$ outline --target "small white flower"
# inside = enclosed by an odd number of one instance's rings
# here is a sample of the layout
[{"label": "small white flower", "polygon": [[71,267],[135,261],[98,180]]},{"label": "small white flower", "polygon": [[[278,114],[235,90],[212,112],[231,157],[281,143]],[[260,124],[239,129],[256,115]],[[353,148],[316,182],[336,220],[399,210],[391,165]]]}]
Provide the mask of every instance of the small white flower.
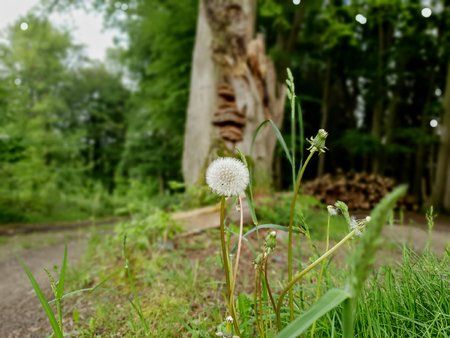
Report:
[{"label": "small white flower", "polygon": [[367,223],[371,221],[371,217],[369,216],[368,215],[365,219],[365,220]]},{"label": "small white flower", "polygon": [[227,321],[225,322],[232,323],[233,323],[233,317],[231,316],[227,316],[225,320]]},{"label": "small white flower", "polygon": [[328,212],[330,216],[336,216],[338,214],[337,210],[334,206],[330,205],[328,205],[327,208]]},{"label": "small white flower", "polygon": [[249,183],[249,172],[244,163],[234,158],[228,157],[219,158],[212,162],[209,166],[206,173],[206,182],[213,192],[221,196],[239,196],[243,194]]},{"label": "small white flower", "polygon": [[224,335],[223,332],[218,331],[217,333],[216,331],[216,336],[221,337],[225,336]]}]

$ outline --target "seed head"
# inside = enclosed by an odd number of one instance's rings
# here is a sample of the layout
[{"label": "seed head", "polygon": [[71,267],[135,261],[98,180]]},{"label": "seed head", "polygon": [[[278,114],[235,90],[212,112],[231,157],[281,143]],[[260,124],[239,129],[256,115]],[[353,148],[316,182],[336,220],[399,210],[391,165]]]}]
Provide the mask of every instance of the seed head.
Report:
[{"label": "seed head", "polygon": [[334,206],[330,205],[327,206],[328,214],[331,216],[337,216],[338,213],[336,208]]},{"label": "seed head", "polygon": [[239,196],[243,194],[249,183],[249,172],[245,164],[235,158],[227,157],[219,158],[212,162],[209,166],[206,173],[206,181],[208,185],[212,190],[212,191],[221,196]]},{"label": "seed head", "polygon": [[363,234],[362,233],[359,227],[359,225],[355,217],[352,216],[351,219],[349,226],[352,231],[355,230],[355,235],[359,237]]}]

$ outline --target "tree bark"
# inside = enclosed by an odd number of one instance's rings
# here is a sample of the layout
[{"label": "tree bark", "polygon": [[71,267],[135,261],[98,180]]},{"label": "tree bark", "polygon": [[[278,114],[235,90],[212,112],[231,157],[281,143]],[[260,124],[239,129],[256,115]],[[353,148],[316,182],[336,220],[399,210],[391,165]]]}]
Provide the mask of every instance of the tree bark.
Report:
[{"label": "tree bark", "polygon": [[206,166],[215,157],[233,154],[236,147],[246,154],[251,155],[255,170],[256,185],[269,186],[272,180],[272,169],[273,155],[276,144],[276,138],[269,126],[261,131],[254,145],[253,154],[249,154],[254,132],[260,123],[267,119],[272,119],[277,125],[281,126],[284,111],[285,91],[284,86],[278,84],[274,66],[270,59],[266,56],[264,42],[262,36],[254,37],[256,0],[201,0],[200,2],[192,69],[190,94],[187,113],[183,159],[183,175],[187,185],[203,184]]},{"label": "tree bark", "polygon": [[[322,113],[320,127],[322,129],[327,129],[329,110],[329,97],[331,82],[331,57],[328,57],[326,65],[325,74],[325,78],[323,92],[322,104],[321,111]],[[324,172],[325,164],[325,154],[321,154],[319,157],[318,163],[317,176],[322,176]]]},{"label": "tree bark", "polygon": [[[372,128],[371,132],[375,140],[381,143],[381,132],[383,115],[384,111],[384,107],[382,99],[383,97],[383,84],[384,80],[383,75],[384,60],[385,48],[385,34],[383,24],[383,19],[380,17],[378,17],[378,42],[379,42],[377,71],[376,78],[376,90],[377,94],[372,119]],[[380,171],[380,154],[376,153],[373,157],[372,167],[372,171],[376,173]]]},{"label": "tree bark", "polygon": [[445,208],[446,210],[450,210],[450,131],[450,62],[447,63],[447,72],[446,87],[443,106],[444,106],[444,113],[442,123],[439,128],[441,141],[438,156],[435,179],[432,194],[432,204],[437,207]]}]

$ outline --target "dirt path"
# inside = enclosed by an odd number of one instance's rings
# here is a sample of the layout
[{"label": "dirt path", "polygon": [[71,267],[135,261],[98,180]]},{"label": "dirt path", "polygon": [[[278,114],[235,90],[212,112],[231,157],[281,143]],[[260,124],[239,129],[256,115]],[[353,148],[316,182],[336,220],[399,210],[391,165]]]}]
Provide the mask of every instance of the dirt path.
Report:
[{"label": "dirt path", "polygon": [[[73,266],[83,253],[87,240],[86,235],[76,231],[62,233],[23,235],[0,246],[0,337],[43,337],[48,331],[48,323],[28,279],[19,264],[17,257],[21,257],[30,268],[40,285],[48,285],[48,279],[44,269],[51,271],[55,265],[60,265],[64,249],[64,241],[68,246],[68,266]],[[46,286],[45,291],[49,299],[51,294],[50,288]],[[45,332],[42,328],[46,328]]]}]

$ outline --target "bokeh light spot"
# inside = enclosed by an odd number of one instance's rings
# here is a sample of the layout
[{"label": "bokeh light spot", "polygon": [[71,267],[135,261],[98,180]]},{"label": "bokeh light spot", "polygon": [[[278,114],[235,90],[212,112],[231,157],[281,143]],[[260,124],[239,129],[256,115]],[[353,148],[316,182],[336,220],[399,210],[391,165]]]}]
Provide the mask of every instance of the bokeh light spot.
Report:
[{"label": "bokeh light spot", "polygon": [[367,23],[367,19],[364,15],[360,14],[358,14],[355,16],[355,20],[359,23],[363,25]]},{"label": "bokeh light spot", "polygon": [[426,7],[421,10],[421,15],[426,18],[429,18],[432,14],[432,10],[430,8]]}]

